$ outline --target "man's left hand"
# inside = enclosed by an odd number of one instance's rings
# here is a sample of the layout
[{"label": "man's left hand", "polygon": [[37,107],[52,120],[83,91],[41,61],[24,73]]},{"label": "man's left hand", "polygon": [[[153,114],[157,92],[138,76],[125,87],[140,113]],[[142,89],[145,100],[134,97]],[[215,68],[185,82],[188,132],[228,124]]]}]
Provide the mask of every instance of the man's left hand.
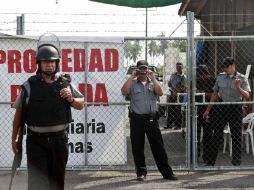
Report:
[{"label": "man's left hand", "polygon": [[148,70],[147,73],[148,79],[149,77],[152,81],[155,80],[155,77],[152,71],[150,70]]},{"label": "man's left hand", "polygon": [[60,96],[65,99],[69,102],[72,102],[73,98],[71,91],[69,88],[64,88],[60,90]]}]

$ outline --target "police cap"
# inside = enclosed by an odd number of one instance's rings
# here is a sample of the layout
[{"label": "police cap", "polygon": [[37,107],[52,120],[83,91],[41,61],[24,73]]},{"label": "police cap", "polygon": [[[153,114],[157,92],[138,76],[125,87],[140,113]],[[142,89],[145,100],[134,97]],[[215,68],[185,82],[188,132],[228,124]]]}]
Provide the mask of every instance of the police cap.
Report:
[{"label": "police cap", "polygon": [[209,74],[208,67],[206,65],[202,64],[198,66],[197,70],[197,74],[204,75]]},{"label": "police cap", "polygon": [[136,63],[138,64],[136,65],[138,69],[140,66],[146,66],[147,68],[149,64],[148,63],[146,60],[140,60]]},{"label": "police cap", "polygon": [[225,57],[227,58],[224,58],[222,65],[223,68],[226,68],[230,66],[231,65],[236,64],[236,62],[234,58],[230,57]]}]

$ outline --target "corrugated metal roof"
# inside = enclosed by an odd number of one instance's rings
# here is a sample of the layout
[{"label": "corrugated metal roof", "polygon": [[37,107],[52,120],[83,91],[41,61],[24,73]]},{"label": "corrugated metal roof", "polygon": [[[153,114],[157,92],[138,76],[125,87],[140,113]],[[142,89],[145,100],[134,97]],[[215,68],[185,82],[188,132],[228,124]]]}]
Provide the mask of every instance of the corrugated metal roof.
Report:
[{"label": "corrugated metal roof", "polygon": [[182,0],[182,3],[178,12],[179,15],[182,16],[186,16],[188,10],[189,11],[194,12],[195,15],[198,15],[204,6],[206,4],[207,0]]}]

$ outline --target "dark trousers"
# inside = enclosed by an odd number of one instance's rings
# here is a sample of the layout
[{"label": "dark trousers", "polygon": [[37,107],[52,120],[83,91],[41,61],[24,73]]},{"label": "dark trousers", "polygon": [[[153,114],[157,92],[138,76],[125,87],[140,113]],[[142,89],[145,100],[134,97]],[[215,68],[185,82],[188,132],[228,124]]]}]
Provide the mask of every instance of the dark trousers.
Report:
[{"label": "dark trousers", "polygon": [[168,109],[167,112],[168,110],[167,123],[167,127],[169,127],[174,123],[176,127],[177,128],[181,128],[182,122],[182,118],[181,105],[168,105]]},{"label": "dark trousers", "polygon": [[214,131],[211,142],[212,140],[211,151],[212,149],[211,155],[209,158],[209,162],[213,165],[214,165],[218,154],[219,148],[223,141],[223,130],[227,123],[229,123],[231,133],[232,141],[232,164],[236,164],[239,165],[241,161],[241,150],[242,128],[242,106],[240,105],[223,105],[221,106],[217,106],[211,119],[212,124],[214,128]]},{"label": "dark trousers", "polygon": [[208,121],[204,120],[202,115],[199,115],[197,121],[197,153],[199,158],[201,155],[201,128],[203,131],[202,145],[202,149],[203,155],[202,153],[202,158],[205,162],[209,159],[211,152],[211,146],[213,142],[212,141],[213,131],[213,127],[210,120]]},{"label": "dark trousers", "polygon": [[203,119],[203,114],[205,111],[205,109],[201,107],[200,106],[200,110],[198,107],[197,118],[197,151],[198,155],[196,156],[200,157],[201,155],[201,129],[203,129],[202,148],[202,153],[203,151],[202,158],[205,162],[209,159],[209,158],[211,155],[211,145],[213,142],[212,143],[213,129],[213,125],[211,125],[211,122],[212,121]]},{"label": "dark trousers", "polygon": [[168,158],[166,152],[164,148],[164,145],[161,133],[157,119],[155,119],[151,122],[149,121],[149,117],[147,117],[131,116],[130,121],[130,135],[132,147],[132,151],[136,168],[136,173],[138,177],[142,174],[146,174],[147,172],[144,152],[145,136],[146,133],[152,152],[153,156],[155,160],[157,166],[163,177],[166,177],[173,174],[172,168],[169,166],[168,162]]},{"label": "dark trousers", "polygon": [[204,121],[203,128],[203,138],[202,142],[203,146],[203,152],[202,157],[205,162],[207,162],[207,161],[211,155],[211,148],[212,150],[211,145],[213,144],[212,140],[213,134],[213,126],[212,126],[210,121],[208,122],[207,122],[203,120]]},{"label": "dark trousers", "polygon": [[[181,128],[182,122],[182,118],[181,105],[168,105],[167,108],[167,127],[169,127],[174,123],[176,127],[177,128]],[[167,102],[168,102],[171,103],[169,102],[176,103],[177,101],[177,97],[175,96],[168,96],[167,98]],[[183,100],[182,96],[180,99],[180,102],[184,101]]]},{"label": "dark trousers", "polygon": [[51,136],[40,136],[36,133],[33,132],[28,129],[27,144],[26,142],[27,154],[28,178],[28,190],[63,190],[64,188],[65,168],[67,163],[68,157],[68,145],[67,140],[68,142],[67,136],[64,132]]}]

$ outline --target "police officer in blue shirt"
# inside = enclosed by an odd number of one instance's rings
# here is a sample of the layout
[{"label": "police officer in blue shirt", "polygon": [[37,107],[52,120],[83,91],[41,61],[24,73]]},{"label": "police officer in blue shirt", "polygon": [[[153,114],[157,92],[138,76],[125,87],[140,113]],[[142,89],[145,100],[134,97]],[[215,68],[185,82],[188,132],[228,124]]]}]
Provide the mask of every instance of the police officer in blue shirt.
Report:
[{"label": "police officer in blue shirt", "polygon": [[[248,100],[249,98],[250,87],[248,81],[245,76],[236,71],[236,62],[232,57],[228,57],[224,59],[223,64],[224,72],[219,74],[216,79],[215,86],[214,84],[213,91],[214,91],[211,97],[210,102],[216,102],[220,98],[220,102],[232,102],[232,104],[218,105],[214,114],[210,115],[210,119],[214,127],[214,131],[213,136],[211,141],[212,145],[211,155],[209,158],[207,165],[212,166],[214,165],[218,154],[219,147],[223,137],[223,130],[227,123],[229,123],[232,139],[232,164],[235,166],[239,166],[241,163],[241,149],[242,127],[242,104],[234,104],[234,102],[240,102],[244,100]],[[204,119],[208,117],[212,107],[212,104],[209,104],[206,110],[203,115]]]},{"label": "police officer in blue shirt", "polygon": [[[177,101],[177,97],[178,93],[182,93],[186,92],[186,77],[184,73],[183,72],[183,65],[181,62],[177,62],[176,65],[176,72],[174,72],[171,76],[169,81],[168,82],[168,86],[170,91],[170,95],[167,97],[167,101],[169,102],[176,103]],[[181,105],[168,105],[167,108],[168,113],[167,116],[167,127],[164,128],[172,128],[172,125],[174,122],[175,126],[175,130],[181,129],[182,125],[183,114],[181,109]],[[182,96],[180,96],[180,101],[182,101]]]},{"label": "police officer in blue shirt", "polygon": [[145,135],[146,134],[148,138],[149,142],[156,164],[164,179],[173,180],[177,180],[177,179],[168,163],[168,158],[164,147],[161,133],[157,119],[158,119],[157,115],[158,109],[157,105],[158,97],[163,95],[162,89],[159,83],[156,79],[152,71],[149,70],[147,61],[143,60],[137,61],[137,70],[134,70],[132,74],[127,81],[126,81],[121,89],[122,95],[130,97],[130,134],[132,149],[136,170],[137,180],[142,181],[144,180],[147,174],[144,151]]}]

